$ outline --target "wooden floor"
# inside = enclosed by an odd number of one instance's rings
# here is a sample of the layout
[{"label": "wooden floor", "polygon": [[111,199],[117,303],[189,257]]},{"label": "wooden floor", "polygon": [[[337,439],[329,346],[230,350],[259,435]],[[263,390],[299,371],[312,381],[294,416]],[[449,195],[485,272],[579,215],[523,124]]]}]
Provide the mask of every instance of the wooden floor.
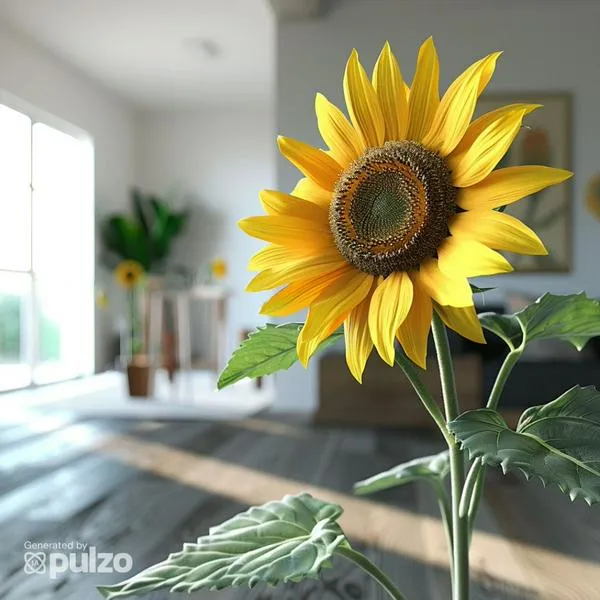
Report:
[{"label": "wooden floor", "polygon": [[[40,412],[9,413],[0,407],[0,532],[0,600],[98,600],[94,587],[124,578],[118,574],[61,573],[54,580],[43,574],[24,573],[24,542],[85,542],[96,547],[97,552],[130,553],[135,573],[206,532],[208,528],[253,504],[305,489],[346,506],[343,525],[354,547],[363,550],[389,573],[409,600],[450,600],[443,530],[428,488],[420,485],[401,488],[368,499],[351,497],[352,482],[416,456],[440,449],[436,439],[404,432],[319,428],[262,417],[234,423],[83,420]],[[571,503],[561,493],[513,478],[490,473],[487,493],[473,544],[474,600],[600,600],[600,508]],[[367,600],[384,598],[383,592],[340,558],[321,580],[276,588],[259,587],[193,595],[196,599]],[[179,597],[164,592],[146,596],[154,600]]]}]

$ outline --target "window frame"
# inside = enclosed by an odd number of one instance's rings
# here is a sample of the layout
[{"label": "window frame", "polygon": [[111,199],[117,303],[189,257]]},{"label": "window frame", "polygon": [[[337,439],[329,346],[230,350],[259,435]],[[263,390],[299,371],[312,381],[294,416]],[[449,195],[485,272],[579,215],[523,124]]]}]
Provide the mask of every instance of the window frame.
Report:
[{"label": "window frame", "polygon": [[[87,363],[82,373],[63,379],[40,383],[35,380],[35,369],[40,363],[40,319],[38,275],[34,268],[34,202],[33,169],[30,173],[29,191],[30,225],[30,262],[28,270],[6,269],[0,268],[0,273],[13,273],[26,275],[29,279],[30,295],[26,303],[23,340],[25,348],[23,355],[23,363],[29,367],[30,376],[28,386],[0,391],[0,393],[9,393],[17,389],[34,388],[53,383],[75,379],[91,375],[95,372],[95,350],[96,340],[94,302],[92,295],[89,321],[91,327]],[[18,112],[29,118],[31,122],[30,131],[31,139],[30,152],[33,157],[33,140],[34,124],[40,123],[66,134],[82,142],[89,153],[90,172],[89,177],[89,196],[88,200],[90,221],[89,233],[91,237],[90,244],[90,274],[92,289],[96,279],[95,240],[95,152],[94,139],[87,131],[30,103],[4,89],[0,89],[0,104]]]}]

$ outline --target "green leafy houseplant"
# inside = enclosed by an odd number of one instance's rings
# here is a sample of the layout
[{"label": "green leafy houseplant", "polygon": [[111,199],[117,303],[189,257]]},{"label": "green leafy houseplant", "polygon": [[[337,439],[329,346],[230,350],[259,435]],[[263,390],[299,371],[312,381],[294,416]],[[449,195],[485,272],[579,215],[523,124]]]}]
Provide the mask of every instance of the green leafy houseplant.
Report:
[{"label": "green leafy houseplant", "polygon": [[114,214],[107,217],[101,225],[100,234],[103,246],[103,260],[109,268],[114,268],[117,263],[123,260],[135,261],[141,265],[146,273],[159,273],[165,268],[165,262],[171,251],[173,242],[184,230],[189,218],[189,210],[172,211],[166,203],[153,194],[147,194],[134,187],[131,191],[132,214]]},{"label": "green leafy houseplant", "polygon": [[[465,70],[440,99],[437,90],[439,70],[435,48],[430,38],[420,50],[412,86],[408,89],[388,44],[384,46],[370,81],[353,51],[347,67],[343,86],[351,122],[322,96],[317,96],[318,125],[330,151],[323,151],[294,140],[280,139],[281,152],[305,174],[291,194],[263,190],[261,199],[266,215],[246,219],[239,224],[248,234],[271,243],[251,259],[250,268],[259,272],[247,288],[252,291],[280,288],[261,311],[280,318],[308,307],[306,323],[272,324],[258,329],[234,352],[218,383],[220,389],[247,377],[262,377],[288,368],[298,360],[306,366],[311,356],[343,337],[349,369],[359,382],[372,349],[410,381],[423,408],[432,418],[448,450],[405,463],[355,484],[355,493],[364,495],[417,481],[428,481],[437,498],[447,537],[453,600],[470,599],[470,544],[488,467],[517,472],[557,487],[573,500],[580,498],[590,504],[600,502],[600,393],[593,388],[576,386],[525,411],[513,431],[498,411],[509,375],[531,341],[559,339],[581,350],[592,337],[600,336],[600,303],[584,294],[546,295],[515,315],[476,314],[472,297],[483,290],[470,286],[467,278],[509,272],[511,266],[496,250],[545,255],[543,244],[527,226],[502,212],[502,207],[570,177],[569,172],[542,166],[495,168],[521,127],[523,117],[538,106],[516,105],[500,108],[471,122],[477,98],[490,79],[499,53],[491,54]],[[343,508],[303,493],[252,508],[230,519],[160,563],[119,584],[99,589],[105,598],[116,599],[163,589],[186,592],[262,583],[271,584],[317,577],[336,555],[352,561],[376,580],[392,599],[406,598],[393,581],[353,546],[337,522]],[[480,409],[462,412],[446,328],[484,344],[483,329],[506,342],[506,355],[490,394]],[[430,331],[435,345],[443,398],[437,400],[422,380]]]}]

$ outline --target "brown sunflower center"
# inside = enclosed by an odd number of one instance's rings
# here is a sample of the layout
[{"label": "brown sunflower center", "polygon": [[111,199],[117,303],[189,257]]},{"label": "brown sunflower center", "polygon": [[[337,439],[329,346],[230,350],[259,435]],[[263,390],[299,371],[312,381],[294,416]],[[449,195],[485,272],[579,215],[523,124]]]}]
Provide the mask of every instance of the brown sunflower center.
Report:
[{"label": "brown sunflower center", "polygon": [[452,185],[450,172],[440,155],[425,148],[420,144],[412,141],[386,142],[382,147],[369,149],[343,172],[337,183],[330,209],[330,224],[337,248],[347,261],[363,272],[385,276],[396,271],[416,270],[424,259],[434,256],[443,239],[448,236],[448,223],[456,208],[456,189]]}]

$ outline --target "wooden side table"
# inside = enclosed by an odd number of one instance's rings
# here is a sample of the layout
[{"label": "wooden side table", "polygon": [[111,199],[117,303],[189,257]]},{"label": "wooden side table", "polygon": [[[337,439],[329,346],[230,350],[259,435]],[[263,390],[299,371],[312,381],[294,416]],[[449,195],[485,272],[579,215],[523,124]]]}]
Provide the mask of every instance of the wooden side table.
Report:
[{"label": "wooden side table", "polygon": [[192,358],[190,306],[192,302],[200,302],[208,304],[210,332],[209,339],[209,351],[206,360],[202,361],[202,367],[209,369],[218,373],[224,366],[227,330],[227,304],[230,294],[228,290],[220,286],[202,285],[187,289],[175,290],[154,289],[149,292],[149,352],[155,363],[161,365],[163,352],[162,343],[164,323],[164,306],[168,303],[172,306],[175,319],[176,355],[179,369],[183,371],[193,369]]}]

